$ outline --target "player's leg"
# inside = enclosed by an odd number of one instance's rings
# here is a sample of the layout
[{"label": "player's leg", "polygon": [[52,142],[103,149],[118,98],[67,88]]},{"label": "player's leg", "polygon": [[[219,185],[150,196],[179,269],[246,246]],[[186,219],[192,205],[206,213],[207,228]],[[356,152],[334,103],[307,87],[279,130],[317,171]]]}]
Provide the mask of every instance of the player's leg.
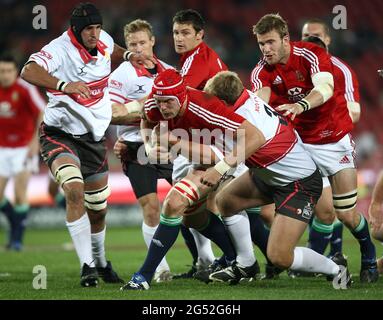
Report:
[{"label": "player's leg", "polygon": [[361,257],[361,265],[360,278],[362,282],[376,282],[378,279],[378,274],[376,260],[376,252],[375,247],[371,239],[367,221],[363,215],[357,212],[356,208],[357,196],[357,180],[356,169],[348,168],[339,171],[330,178],[333,191],[333,198],[335,210],[338,218],[351,232],[358,241],[360,245]]},{"label": "player's leg", "polygon": [[[181,234],[189,251],[191,254],[193,259],[191,267],[188,271],[179,274],[175,274],[172,279],[177,279],[192,278],[197,270],[198,267],[199,255],[206,257],[213,256],[212,252],[210,240],[203,236],[197,232],[192,233],[190,229],[181,224]],[[173,169],[172,178],[174,184],[181,180],[182,178],[186,177],[193,167],[189,160],[182,156],[178,156],[175,160],[173,165]]]},{"label": "player's leg", "polygon": [[[276,210],[277,214],[272,225],[268,245],[268,256],[274,265],[282,269],[290,269],[294,271],[315,272],[326,274],[333,277],[339,277],[339,280],[345,280],[346,284],[349,284],[350,280],[347,269],[347,264],[343,256],[339,258],[337,263],[309,248],[301,247],[295,247],[303,234],[313,213],[314,207],[321,194],[322,188],[322,180],[318,170],[313,175],[294,183],[281,187],[275,187],[274,198],[276,205]],[[345,269],[341,268],[338,264],[342,264]]]},{"label": "player's leg", "polygon": [[13,224],[14,208],[12,204],[5,196],[5,189],[9,178],[5,176],[1,175],[0,176],[0,210],[5,216],[6,217],[9,224],[9,233],[7,237],[8,239],[7,238],[6,248],[9,249],[11,248],[12,230],[14,229],[12,225]]},{"label": "player's leg", "polygon": [[241,278],[250,278],[255,276],[259,271],[259,266],[253,251],[249,219],[244,209],[250,208],[267,204],[271,202],[271,199],[267,197],[260,191],[258,186],[254,184],[252,176],[249,171],[243,174],[232,181],[219,192],[216,197],[219,210],[230,235],[237,254],[236,262],[231,266],[223,270],[212,273],[209,278],[213,281],[220,281],[234,283],[238,283]]},{"label": "player's leg", "polygon": [[106,229],[105,218],[107,211],[107,199],[110,194],[110,189],[108,185],[108,176],[107,171],[99,170],[103,172],[88,176],[84,180],[84,196],[86,211],[88,215],[91,226],[91,239],[93,259],[99,275],[106,283],[123,283],[123,281],[113,269],[110,261],[107,261],[105,253],[105,239]]},{"label": "player's leg", "polygon": [[31,171],[24,170],[16,175],[14,179],[15,197],[14,212],[15,210],[14,221],[14,235],[11,246],[16,250],[21,250],[22,248],[26,221],[28,214],[30,206],[27,197],[27,193],[28,183],[30,179],[31,175]]},{"label": "player's leg", "polygon": [[60,187],[59,186],[49,171],[48,176],[49,176],[48,189],[48,193],[56,206],[63,208],[65,208],[65,202],[66,202],[64,194],[60,191]]},{"label": "player's leg", "polygon": [[[159,264],[166,254],[168,250],[172,247],[176,240],[179,233],[183,213],[189,205],[189,200],[185,196],[175,189],[177,186],[176,184],[169,192],[164,202],[160,218],[160,222],[151,242],[145,261],[138,271],[132,276],[131,280],[122,287],[121,290],[142,290],[149,289],[150,283]],[[192,187],[184,191],[191,197],[197,190]]]},{"label": "player's leg", "polygon": [[327,177],[323,179],[323,190],[320,198],[315,208],[315,212],[310,229],[309,234],[308,247],[317,252],[324,255],[325,250],[331,239],[333,230],[333,224],[335,217],[335,212],[333,207],[332,196],[332,191]]},{"label": "player's leg", "polygon": [[[156,165],[149,164],[143,165],[139,164],[137,160],[137,154],[140,147],[142,147],[142,142],[123,141],[126,147],[121,154],[121,161],[124,174],[129,178],[132,188],[139,203],[142,209],[143,214],[142,231],[144,240],[148,248],[159,223],[160,217],[160,203],[157,194],[157,185],[158,179],[171,179],[172,173],[172,164]],[[165,257],[163,258],[157,269],[154,278],[156,282],[171,280],[171,276],[170,269]]]},{"label": "player's leg", "polygon": [[57,182],[63,190],[66,198],[66,225],[71,236],[80,264],[82,270],[80,284],[83,286],[96,286],[98,282],[98,278],[92,254],[91,233],[91,229],[90,222],[85,210],[84,201],[84,182],[83,175],[80,168],[80,161],[77,150],[72,140],[71,136],[55,128],[47,126],[43,124],[40,129],[40,141],[42,157],[49,167]]}]

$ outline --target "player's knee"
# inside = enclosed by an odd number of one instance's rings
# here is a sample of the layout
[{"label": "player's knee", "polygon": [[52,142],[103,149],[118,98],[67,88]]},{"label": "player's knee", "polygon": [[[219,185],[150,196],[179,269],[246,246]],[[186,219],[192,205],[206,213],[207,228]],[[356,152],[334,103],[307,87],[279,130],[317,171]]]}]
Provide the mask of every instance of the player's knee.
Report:
[{"label": "player's knee", "polygon": [[84,201],[83,184],[80,184],[74,183],[70,185],[64,185],[63,188],[65,195],[66,201],[68,205],[83,205]]},{"label": "player's knee", "polygon": [[164,201],[163,210],[166,215],[170,217],[175,217],[183,215],[183,214],[186,209],[188,205],[188,200],[179,194],[173,191],[171,191],[167,196]]},{"label": "player's knee", "polygon": [[159,203],[157,199],[145,199],[147,200],[141,202],[142,210],[143,208],[143,213],[146,224],[151,225],[157,221],[157,225],[159,221],[160,208]]},{"label": "player's knee", "polygon": [[84,183],[81,171],[80,170],[76,165],[72,164],[63,164],[56,169],[54,173],[57,183],[63,188],[67,185],[74,183]]},{"label": "player's knee", "polygon": [[98,225],[104,223],[105,217],[107,212],[106,207],[105,209],[99,210],[98,211],[88,210],[88,215],[91,225]]},{"label": "player's knee", "polygon": [[224,217],[233,213],[233,210],[230,199],[230,195],[229,195],[224,192],[219,192],[216,196],[216,204],[218,208],[220,214]]},{"label": "player's knee", "polygon": [[98,212],[102,212],[100,211],[104,210],[106,211],[107,205],[107,198],[111,195],[111,191],[108,185],[107,185],[102,188],[95,190],[89,191],[85,191],[85,207],[89,209]]},{"label": "player's knee", "polygon": [[267,254],[267,255],[272,264],[281,269],[287,269],[292,265],[293,261],[293,253],[291,253],[278,249],[271,249],[271,251],[268,247]]},{"label": "player's knee", "polygon": [[334,221],[336,217],[334,210],[329,211],[317,210],[315,212],[315,216],[317,220],[321,223],[328,225],[332,224]]}]

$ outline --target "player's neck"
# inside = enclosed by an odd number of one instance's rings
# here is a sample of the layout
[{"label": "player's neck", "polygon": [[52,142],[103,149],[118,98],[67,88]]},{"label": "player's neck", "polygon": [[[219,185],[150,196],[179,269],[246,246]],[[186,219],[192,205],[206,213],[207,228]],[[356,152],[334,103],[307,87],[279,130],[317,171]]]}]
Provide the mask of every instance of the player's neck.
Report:
[{"label": "player's neck", "polygon": [[286,64],[288,61],[290,57],[291,49],[291,44],[289,43],[287,47],[285,49],[284,55],[280,61],[281,64]]}]

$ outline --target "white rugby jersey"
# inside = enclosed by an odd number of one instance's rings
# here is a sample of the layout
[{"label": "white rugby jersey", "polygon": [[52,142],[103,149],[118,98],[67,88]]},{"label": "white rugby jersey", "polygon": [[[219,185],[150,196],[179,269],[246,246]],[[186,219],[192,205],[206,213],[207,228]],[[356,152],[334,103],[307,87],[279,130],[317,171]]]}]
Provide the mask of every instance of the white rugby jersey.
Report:
[{"label": "white rugby jersey", "polygon": [[95,140],[98,141],[103,137],[111,119],[111,104],[107,86],[109,77],[111,70],[111,57],[114,47],[114,41],[107,32],[101,30],[100,38],[97,44],[97,57],[92,57],[89,53],[76,39],[70,28],[59,37],[55,39],[45,46],[39,52],[32,54],[29,60],[35,62],[48,71],[51,75],[67,82],[73,82],[82,81],[86,83],[91,91],[91,97],[88,99],[82,98],[77,94],[68,95],[60,91],[47,89],[47,95],[49,99],[47,107],[45,110],[44,121],[47,125],[56,127],[68,133],[79,135],[91,132]]},{"label": "white rugby jersey", "polygon": [[269,185],[283,186],[300,179],[306,178],[314,173],[317,168],[309,153],[305,151],[303,144],[297,132],[280,116],[269,106],[262,100],[249,90],[245,90],[234,106],[235,112],[243,117],[259,129],[265,137],[266,143],[245,161],[248,167],[256,168],[256,175]]},{"label": "white rugby jersey", "polygon": [[[112,103],[112,102],[123,104],[127,103],[133,100],[139,100],[149,95],[151,91],[154,79],[156,75],[151,74],[148,70],[143,67],[141,68],[136,68],[129,62],[123,62],[117,69],[112,72],[109,79],[109,90]],[[123,126],[121,125],[117,126],[117,133],[123,140],[133,142],[142,142],[142,138],[140,132],[140,120],[128,126]],[[157,73],[161,72],[166,69],[173,68],[173,67],[156,58],[157,62]]]}]

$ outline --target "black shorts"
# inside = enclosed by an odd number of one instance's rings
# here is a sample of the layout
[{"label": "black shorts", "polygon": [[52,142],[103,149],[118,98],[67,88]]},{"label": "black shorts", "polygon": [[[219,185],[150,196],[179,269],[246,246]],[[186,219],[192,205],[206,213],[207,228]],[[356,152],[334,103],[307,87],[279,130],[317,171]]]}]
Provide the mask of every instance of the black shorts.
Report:
[{"label": "black shorts", "polygon": [[142,165],[137,162],[137,150],[144,144],[141,142],[133,142],[123,141],[127,146],[127,151],[121,156],[121,160],[123,171],[130,181],[137,199],[151,193],[157,193],[157,179],[166,179],[172,185],[172,174],[173,164],[150,164]]},{"label": "black shorts", "polygon": [[323,187],[322,177],[317,169],[311,176],[291,183],[285,186],[272,186],[268,185],[255,175],[253,171],[250,168],[250,173],[253,181],[259,190],[266,196],[274,201],[276,208],[276,213],[281,214],[308,223],[313,215],[314,208],[321,195]]},{"label": "black shorts", "polygon": [[80,162],[80,169],[84,179],[85,180],[92,175],[104,173],[108,171],[107,150],[104,138],[99,141],[94,141],[91,133],[74,136],[54,127],[42,123],[40,127],[40,135],[41,155],[49,167],[51,167],[52,163],[62,153],[71,154],[74,159],[78,159]]}]

